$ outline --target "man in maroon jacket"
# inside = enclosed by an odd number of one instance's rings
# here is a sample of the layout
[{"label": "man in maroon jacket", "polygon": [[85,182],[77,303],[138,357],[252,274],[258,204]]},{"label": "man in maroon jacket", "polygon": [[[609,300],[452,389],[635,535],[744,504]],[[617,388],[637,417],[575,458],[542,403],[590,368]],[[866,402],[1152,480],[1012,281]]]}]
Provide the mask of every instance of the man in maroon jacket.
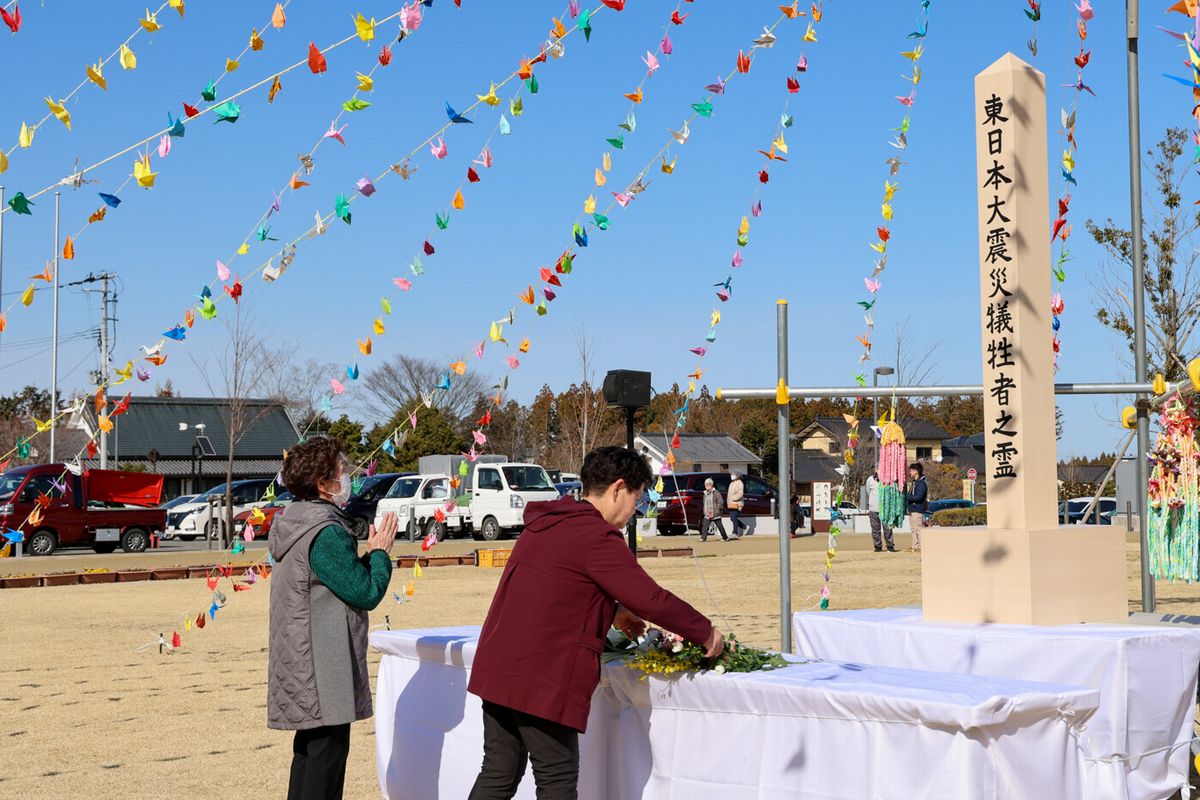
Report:
[{"label": "man in maroon jacket", "polygon": [[468,690],[483,699],[484,761],[469,800],[512,799],[531,758],[540,800],[574,800],[577,796],[579,760],[578,733],[585,731],[592,695],[599,681],[599,660],[610,625],[635,638],[646,628],[642,617],[705,647],[711,657],[725,648],[721,634],[707,618],[660,586],[638,565],[620,532],[632,516],[651,473],[644,459],[630,449],[604,446],[587,455],[581,471],[583,501],[566,496],[557,501],[529,504],[525,514],[526,526],[509,559],[481,633]]}]

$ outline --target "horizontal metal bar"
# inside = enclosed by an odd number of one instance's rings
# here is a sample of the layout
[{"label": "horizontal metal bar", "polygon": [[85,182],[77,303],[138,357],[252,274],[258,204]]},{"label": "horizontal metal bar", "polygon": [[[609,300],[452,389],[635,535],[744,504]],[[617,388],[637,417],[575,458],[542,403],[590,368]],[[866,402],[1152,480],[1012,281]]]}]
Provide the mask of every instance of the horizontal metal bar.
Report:
[{"label": "horizontal metal bar", "polygon": [[[983,393],[982,385],[946,385],[948,386],[855,387],[789,387],[789,399],[820,398],[864,398],[897,396],[905,397],[979,396]],[[1055,385],[1055,393],[1066,395],[1122,394],[1147,394],[1152,392],[1152,383],[1062,383]],[[778,390],[774,387],[764,388],[717,388],[717,399],[737,400],[744,399],[774,399]],[[1181,385],[1191,386],[1189,382],[1184,381]]]}]

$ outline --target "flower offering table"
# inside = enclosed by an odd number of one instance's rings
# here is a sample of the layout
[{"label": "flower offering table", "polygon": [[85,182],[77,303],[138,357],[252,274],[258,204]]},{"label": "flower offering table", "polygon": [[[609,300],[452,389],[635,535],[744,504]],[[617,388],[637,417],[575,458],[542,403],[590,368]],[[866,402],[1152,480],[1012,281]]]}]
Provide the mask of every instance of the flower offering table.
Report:
[{"label": "flower offering table", "polygon": [[[1098,706],[1099,692],[1081,687],[815,660],[768,672],[649,677],[618,664],[603,665],[587,732],[581,739],[580,797],[586,800],[673,798],[884,798],[969,797],[974,798],[1081,797],[1080,770],[1074,736]],[[370,643],[382,652],[376,703],[377,767],[383,796],[391,800],[466,797],[483,756],[480,702],[466,691],[478,627],[373,632]],[[534,798],[533,775],[526,775],[517,798]]]},{"label": "flower offering table", "polygon": [[940,670],[973,675],[1076,684],[1099,690],[1101,701],[1097,712],[1086,724],[1077,740],[1086,796],[1130,800],[1167,797],[1182,787],[1186,798],[1200,651],[1200,629],[1129,625],[1086,624],[1047,626],[924,622],[920,609],[893,608],[795,614],[792,622],[798,654],[917,670]]}]

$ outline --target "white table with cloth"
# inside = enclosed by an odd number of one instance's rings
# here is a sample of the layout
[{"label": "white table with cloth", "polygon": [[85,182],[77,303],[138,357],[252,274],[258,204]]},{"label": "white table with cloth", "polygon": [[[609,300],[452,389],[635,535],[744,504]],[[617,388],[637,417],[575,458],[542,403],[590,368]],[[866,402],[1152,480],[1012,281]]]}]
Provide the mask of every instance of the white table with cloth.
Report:
[{"label": "white table with cloth", "polygon": [[[675,799],[762,800],[972,798],[1082,798],[1075,732],[1098,707],[1098,692],[1081,687],[820,661],[762,673],[641,678],[641,673],[614,663],[603,666],[586,734],[581,737],[581,800]],[[481,763],[483,738],[480,701],[465,691],[479,631],[478,627],[372,632],[371,644],[382,652],[375,707],[377,768],[383,796],[392,800],[466,798]],[[522,783],[517,798],[535,797],[531,772]]]},{"label": "white table with cloth", "polygon": [[796,613],[792,622],[798,655],[916,670],[931,670],[1085,686],[1100,691],[1101,704],[1078,738],[1086,797],[1108,800],[1134,800],[1169,797],[1181,787],[1186,797],[1200,658],[1200,630],[1152,626],[1084,624],[1046,627],[998,624],[933,623],[924,621],[920,609],[892,608]]}]

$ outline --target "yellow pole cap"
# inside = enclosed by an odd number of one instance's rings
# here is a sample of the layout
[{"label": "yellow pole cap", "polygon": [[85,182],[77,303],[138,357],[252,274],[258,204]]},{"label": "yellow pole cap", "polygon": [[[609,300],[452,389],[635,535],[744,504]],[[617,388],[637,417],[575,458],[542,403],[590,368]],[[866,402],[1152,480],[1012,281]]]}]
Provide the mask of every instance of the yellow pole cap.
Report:
[{"label": "yellow pole cap", "polygon": [[775,398],[777,405],[788,405],[789,401],[789,390],[784,380],[781,377],[778,382]]},{"label": "yellow pole cap", "polygon": [[722,400],[722,397],[723,389],[719,387],[718,388],[716,392],[716,399],[718,400]]},{"label": "yellow pole cap", "polygon": [[1123,427],[1127,429],[1134,429],[1136,426],[1136,420],[1137,412],[1135,407],[1131,406],[1127,406],[1122,410],[1121,417],[1121,422]]},{"label": "yellow pole cap", "polygon": [[1188,365],[1187,371],[1194,390],[1200,391],[1200,358],[1192,360]]},{"label": "yellow pole cap", "polygon": [[785,299],[778,299],[777,301],[777,305],[787,305],[788,303],[789,302]]},{"label": "yellow pole cap", "polygon": [[1152,384],[1153,393],[1157,396],[1161,396],[1165,394],[1167,389],[1165,379],[1162,373],[1158,373],[1154,378]]}]

